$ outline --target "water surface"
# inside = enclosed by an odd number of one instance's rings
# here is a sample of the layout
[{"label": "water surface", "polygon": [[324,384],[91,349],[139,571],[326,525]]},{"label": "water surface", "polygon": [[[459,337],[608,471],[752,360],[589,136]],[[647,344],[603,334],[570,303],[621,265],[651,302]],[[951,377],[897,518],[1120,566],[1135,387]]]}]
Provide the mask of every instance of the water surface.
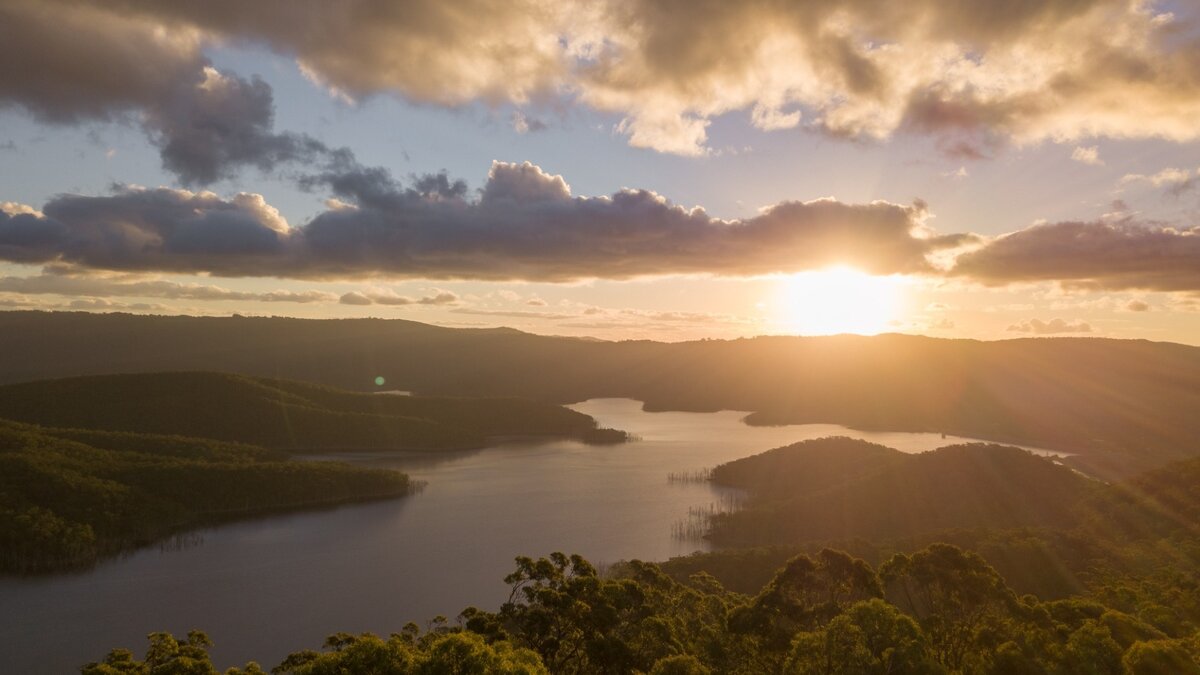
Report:
[{"label": "water surface", "polygon": [[929,434],[852,431],[834,424],[751,428],[739,422],[744,413],[645,413],[638,401],[602,398],[571,406],[608,426],[631,431],[640,440],[616,446],[589,446],[570,441],[515,441],[465,453],[338,456],[365,465],[402,469],[428,485],[421,493],[408,498],[244,521],[194,533],[167,546],[149,548],[103,564],[86,573],[37,579],[0,579],[0,671],[16,673],[68,672],[120,645],[143,653],[146,633],[162,629],[181,635],[193,627],[205,630],[215,640],[214,659],[221,669],[256,657],[269,669],[291,651],[319,647],[325,636],[335,631],[391,633],[412,619],[421,623],[440,613],[452,618],[468,604],[495,609],[508,595],[502,581],[517,555],[540,556],[556,550],[581,554],[597,564],[632,558],[658,560],[707,548],[704,541],[678,539],[671,534],[692,508],[722,503],[731,493],[704,483],[667,483],[668,473],[694,471],[800,440],[835,435],[863,438],[908,452],[919,452],[968,439]]}]

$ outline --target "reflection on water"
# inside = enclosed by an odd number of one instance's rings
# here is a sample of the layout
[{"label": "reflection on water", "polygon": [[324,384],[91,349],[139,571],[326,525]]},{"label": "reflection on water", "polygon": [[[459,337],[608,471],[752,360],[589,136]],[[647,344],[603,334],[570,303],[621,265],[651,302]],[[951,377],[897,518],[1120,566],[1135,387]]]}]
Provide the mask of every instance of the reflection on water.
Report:
[{"label": "reflection on water", "polygon": [[244,521],[190,534],[106,563],[87,573],[36,579],[0,579],[0,648],[8,672],[66,672],[118,645],[143,651],[146,633],[204,628],[216,642],[215,659],[222,668],[256,658],[273,667],[289,651],[319,646],[326,635],[338,630],[388,634],[412,619],[420,623],[437,614],[452,616],[468,605],[495,608],[507,595],[501,581],[516,555],[543,555],[555,550],[579,553],[600,564],[631,558],[659,560],[706,547],[696,528],[706,509],[733,503],[731,493],[699,480],[668,480],[669,475],[692,476],[723,462],[808,438],[848,434],[914,453],[964,440],[935,434],[853,432],[833,424],[751,428],[740,423],[741,413],[644,413],[637,401],[604,398],[572,406],[598,419],[601,425],[627,430],[640,438],[635,442],[613,446],[591,446],[569,441],[513,441],[470,452],[339,456],[347,461],[404,470],[428,485],[420,494],[404,499]]}]

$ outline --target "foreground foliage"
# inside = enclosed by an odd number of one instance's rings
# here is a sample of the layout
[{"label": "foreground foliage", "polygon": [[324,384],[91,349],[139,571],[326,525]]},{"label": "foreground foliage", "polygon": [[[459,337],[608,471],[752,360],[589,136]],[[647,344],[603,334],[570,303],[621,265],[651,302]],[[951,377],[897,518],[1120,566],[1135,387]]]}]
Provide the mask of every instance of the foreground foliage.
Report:
[{"label": "foreground foliage", "polygon": [[[854,673],[864,675],[974,673],[1189,675],[1200,673],[1200,614],[1195,607],[1169,609],[1150,600],[1170,594],[1173,589],[1147,581],[1140,591],[1101,588],[1091,595],[1051,601],[1016,594],[979,555],[948,544],[935,544],[911,554],[896,554],[877,569],[845,553],[828,549],[790,559],[758,593],[749,596],[728,591],[710,575],[700,572],[680,583],[649,562],[625,562],[603,578],[584,558],[556,553],[541,559],[517,558],[515,571],[506,578],[512,595],[497,613],[467,608],[452,626],[439,617],[424,634],[412,623],[390,636],[335,634],[326,641],[324,650],[295,652],[271,670],[275,675],[560,673],[584,675],[649,673],[655,675]],[[184,641],[162,633],[151,635],[147,656],[139,662],[128,650],[114,650],[102,661],[82,667],[83,675],[215,675],[203,633],[191,633]],[[1105,591],[1144,595],[1132,613],[1104,603]],[[251,675],[265,672],[255,663],[225,671],[230,675]]]}]

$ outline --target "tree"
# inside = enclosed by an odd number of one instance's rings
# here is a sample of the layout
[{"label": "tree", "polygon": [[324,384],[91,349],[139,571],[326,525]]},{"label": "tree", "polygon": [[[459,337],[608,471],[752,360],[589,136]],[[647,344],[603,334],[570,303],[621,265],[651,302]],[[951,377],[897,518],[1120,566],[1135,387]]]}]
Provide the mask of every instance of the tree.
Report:
[{"label": "tree", "polygon": [[882,587],[874,570],[863,560],[854,558],[843,552],[824,549],[818,553],[816,559],[801,554],[789,560],[751,604],[731,617],[732,627],[737,631],[754,633],[763,639],[769,649],[786,650],[794,634],[801,630],[813,630],[825,624],[854,602],[882,596]]},{"label": "tree", "polygon": [[940,668],[931,659],[925,637],[914,620],[880,598],[856,603],[832,620],[823,630],[798,634],[794,640],[786,668],[788,673],[808,675],[842,673],[858,675],[892,675],[939,672]]},{"label": "tree", "polygon": [[[102,662],[87,664],[81,668],[82,675],[221,675],[211,662],[208,652],[213,643],[204,632],[194,630],[189,632],[185,640],[180,641],[170,633],[160,632],[148,634],[150,644],[143,661],[137,661],[128,649],[113,649]],[[242,669],[230,669],[226,675],[265,675],[256,663],[251,662]]]},{"label": "tree", "polygon": [[[915,616],[928,636],[935,658],[950,670],[960,670],[985,625],[1002,623],[1018,605],[1017,598],[998,573],[979,556],[951,545],[938,543],[911,555],[897,554],[881,566],[880,575],[887,587],[889,600]],[[993,646],[998,647],[1005,640],[992,639]]]},{"label": "tree", "polygon": [[1191,657],[1186,650],[1178,641],[1170,640],[1137,641],[1127,650],[1122,659],[1125,672],[1131,675],[1200,675],[1200,666]]}]

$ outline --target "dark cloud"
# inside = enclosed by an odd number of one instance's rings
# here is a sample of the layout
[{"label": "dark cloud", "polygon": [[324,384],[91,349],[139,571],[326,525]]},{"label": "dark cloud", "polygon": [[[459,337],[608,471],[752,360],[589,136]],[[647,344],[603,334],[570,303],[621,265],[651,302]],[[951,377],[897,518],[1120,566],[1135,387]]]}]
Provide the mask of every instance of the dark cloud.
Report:
[{"label": "dark cloud", "polygon": [[47,219],[40,214],[32,212],[17,212],[13,213],[0,209],[0,258],[11,262],[24,263],[40,262],[52,259],[58,255],[62,244],[69,233],[67,227],[56,221]]},{"label": "dark cloud", "polygon": [[469,198],[464,185],[439,175],[402,187],[385,171],[353,165],[311,177],[309,185],[326,185],[342,200],[301,227],[292,228],[259,195],[239,194],[227,201],[210,192],[125,188],[108,197],[58,196],[43,207],[44,215],[6,213],[0,221],[0,257],[16,262],[61,262],[99,269],[214,273],[227,276],[360,277],[375,274],[414,278],[563,281],[593,277],[618,279],[669,274],[709,274],[739,276],[791,272],[841,263],[879,274],[931,272],[928,255],[974,241],[971,235],[934,236],[925,228],[926,206],[920,202],[907,206],[881,202],[853,206],[830,199],[777,203],[751,219],[717,220],[700,209],[687,209],[645,190],[625,190],[606,197],[574,197],[565,181],[532,165],[495,163],[477,199]]},{"label": "dark cloud", "polygon": [[328,177],[335,192],[356,205],[324,212],[303,228],[304,241],[311,255],[309,273],[343,276],[370,270],[408,276],[435,278],[519,279],[561,281],[590,277],[614,278],[685,273],[747,275],[797,271],[842,262],[878,273],[929,271],[926,254],[965,243],[969,236],[926,237],[922,231],[926,211],[923,204],[903,206],[881,202],[853,206],[832,200],[778,203],[754,218],[726,222],[711,217],[699,209],[686,209],[648,191],[625,190],[607,197],[573,197],[563,178],[546,174],[536,166],[495,163],[478,200],[398,189],[377,173],[359,171]]},{"label": "dark cloud", "polygon": [[1060,318],[1055,318],[1047,322],[1034,318],[1018,324],[1011,325],[1006,329],[1011,332],[1021,332],[1042,335],[1073,333],[1089,333],[1093,330],[1090,324],[1083,322],[1072,323]]},{"label": "dark cloud", "polygon": [[301,134],[273,132],[274,101],[271,87],[260,78],[245,79],[206,68],[204,80],[198,84],[177,90],[169,98],[146,110],[143,120],[160,148],[164,168],[178,176],[184,185],[206,185],[231,176],[241,167],[254,166],[265,172],[285,162],[312,161],[329,153],[327,146],[312,138]]},{"label": "dark cloud", "polygon": [[200,51],[202,36],[193,29],[170,30],[149,18],[114,13],[99,5],[12,0],[0,9],[0,105],[19,106],[41,121],[57,124],[75,124],[88,121],[126,121],[140,124],[159,148],[164,168],[177,175],[184,185],[205,185],[230,176],[248,165],[268,172],[283,162],[311,161],[330,152],[323,144],[305,135],[273,132],[274,101],[270,86],[257,77],[248,79],[215,71]]},{"label": "dark cloud", "polygon": [[109,197],[62,195],[45,204],[42,214],[0,212],[0,257],[15,262],[65,262],[93,268],[115,270],[153,270],[245,274],[244,269],[264,260],[284,258],[291,238],[287,222],[258,195],[240,193],[230,200],[223,200],[213,193],[166,189],[123,188]]},{"label": "dark cloud", "polygon": [[1016,282],[1057,281],[1074,286],[1113,289],[1141,289],[1163,291],[1200,291],[1200,227],[1179,229],[1124,220],[1117,222],[1064,222],[1037,225],[994,239],[981,248],[959,256],[951,273],[991,285],[1001,285]]},{"label": "dark cloud", "polygon": [[158,105],[181,87],[199,83],[206,62],[200,52],[199,36],[193,31],[165,31],[152,19],[116,15],[100,4],[6,0],[0,8],[0,105],[19,105],[44,121],[68,123],[86,120],[111,120]]}]

